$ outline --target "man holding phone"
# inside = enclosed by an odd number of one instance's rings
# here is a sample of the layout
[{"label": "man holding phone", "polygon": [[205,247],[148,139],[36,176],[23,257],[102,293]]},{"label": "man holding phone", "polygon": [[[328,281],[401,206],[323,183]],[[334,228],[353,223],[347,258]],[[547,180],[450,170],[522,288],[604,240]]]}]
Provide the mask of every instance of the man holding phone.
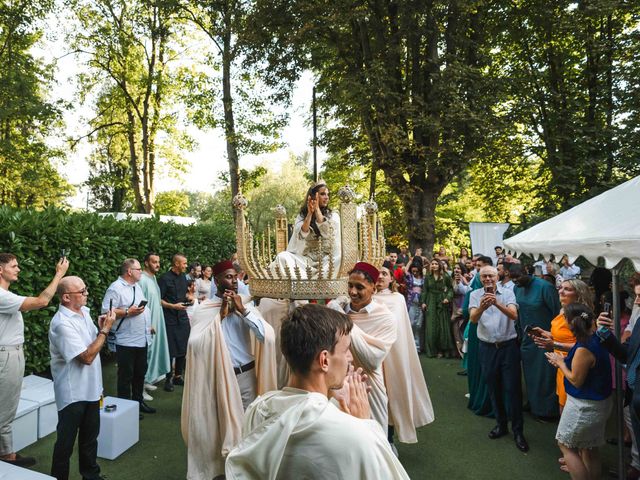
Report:
[{"label": "man holding phone", "polygon": [[58,413],[57,435],[53,453],[51,475],[59,480],[69,479],[70,460],[77,437],[79,436],[78,449],[79,471],[83,479],[100,479],[100,469],[97,463],[97,439],[100,428],[99,403],[103,389],[100,353],[115,319],[115,314],[110,311],[98,318],[97,329],[86,306],[89,292],[84,282],[80,277],[70,276],[62,279],[57,288],[60,305],[50,324],[49,331],[49,341],[51,357],[51,371],[54,383],[55,397]]},{"label": "man holding phone", "polygon": [[518,317],[517,303],[512,291],[497,285],[498,274],[496,268],[489,266],[483,266],[479,273],[483,288],[477,289],[471,292],[469,304],[470,321],[478,325],[477,334],[479,341],[479,359],[483,378],[488,386],[490,398],[497,424],[488,434],[490,439],[496,439],[508,434],[507,422],[508,418],[503,399],[506,398],[509,403],[509,410],[516,447],[524,453],[530,449],[523,433],[520,351],[517,342],[517,335],[514,324]]},{"label": "man holding phone", "polygon": [[36,297],[28,297],[17,295],[9,290],[10,286],[18,280],[20,269],[16,255],[9,253],[0,253],[0,358],[3,364],[0,374],[0,460],[17,466],[26,467],[34,465],[36,461],[31,457],[24,457],[16,453],[13,448],[12,422],[14,420],[19,401],[25,364],[23,348],[24,338],[24,323],[21,313],[44,308],[49,304],[55,293],[60,280],[64,277],[69,266],[68,260],[64,257],[60,258],[55,267],[55,275],[47,287]]},{"label": "man holding phone", "polygon": [[139,402],[141,412],[151,414],[156,412],[155,408],[150,407],[144,402],[143,395],[144,380],[147,369],[147,349],[151,341],[151,333],[150,318],[145,307],[147,301],[139,284],[142,273],[140,263],[135,258],[128,258],[121,264],[121,276],[109,286],[102,302],[102,313],[108,312],[112,304],[117,319],[113,329],[116,335],[116,353],[118,366],[117,375],[117,385],[118,397],[126,399],[132,399]]},{"label": "man holding phone", "polygon": [[[603,311],[599,316],[597,320],[598,327],[597,334],[600,338],[603,345],[619,362],[626,365],[627,375],[627,384],[631,392],[631,399],[629,406],[633,434],[636,440],[640,439],[640,388],[638,388],[640,376],[640,322],[636,322],[633,328],[631,335],[626,337],[626,340],[621,344],[613,334],[614,322],[611,312]],[[640,284],[634,284],[634,290],[635,298],[633,306],[640,305]],[[639,478],[640,474],[636,466],[633,466],[633,452],[632,454],[632,467],[627,478]]]}]

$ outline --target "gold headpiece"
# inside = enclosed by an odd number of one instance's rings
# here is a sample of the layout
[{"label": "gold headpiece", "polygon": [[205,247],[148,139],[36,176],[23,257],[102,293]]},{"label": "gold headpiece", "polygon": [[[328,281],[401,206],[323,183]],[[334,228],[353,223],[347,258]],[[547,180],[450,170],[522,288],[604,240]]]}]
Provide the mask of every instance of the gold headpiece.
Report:
[{"label": "gold headpiece", "polygon": [[[339,189],[337,195],[339,199],[340,230],[332,235],[340,235],[341,245],[340,265],[334,265],[333,242],[320,239],[317,246],[317,264],[307,264],[306,271],[301,271],[297,264],[292,268],[274,261],[275,256],[287,249],[289,239],[286,210],[281,204],[275,207],[275,226],[268,225],[266,232],[257,237],[246,222],[245,212],[249,202],[239,193],[233,200],[233,206],[237,209],[236,222],[236,236],[239,261],[243,269],[249,276],[252,295],[258,297],[298,299],[321,299],[334,298],[347,292],[348,273],[357,261],[364,261],[379,268],[383,264],[385,253],[385,243],[383,227],[377,217],[377,204],[371,200],[365,204],[365,213],[358,224],[357,213],[356,194],[348,185]],[[322,258],[329,261],[327,267],[323,265]],[[325,184],[324,181],[319,181],[314,185]]]}]

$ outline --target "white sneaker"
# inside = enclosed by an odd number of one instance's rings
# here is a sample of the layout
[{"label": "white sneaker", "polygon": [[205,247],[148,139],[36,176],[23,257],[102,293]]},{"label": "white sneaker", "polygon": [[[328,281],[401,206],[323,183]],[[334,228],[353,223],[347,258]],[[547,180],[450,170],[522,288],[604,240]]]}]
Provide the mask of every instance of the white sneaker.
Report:
[{"label": "white sneaker", "polygon": [[146,401],[152,401],[153,399],[153,397],[149,395],[146,391],[143,391],[143,400]]},{"label": "white sneaker", "polygon": [[153,391],[157,390],[158,387],[152,384],[146,383],[144,385],[144,389],[149,391]]}]

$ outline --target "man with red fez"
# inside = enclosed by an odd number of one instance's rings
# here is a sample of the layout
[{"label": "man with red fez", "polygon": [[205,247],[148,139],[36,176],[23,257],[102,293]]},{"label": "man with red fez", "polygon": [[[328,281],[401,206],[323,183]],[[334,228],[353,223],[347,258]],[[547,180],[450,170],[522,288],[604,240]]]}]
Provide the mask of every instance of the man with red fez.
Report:
[{"label": "man with red fez", "polygon": [[347,314],[354,324],[351,334],[351,349],[354,367],[360,367],[368,376],[371,387],[370,402],[372,418],[378,422],[385,432],[388,426],[388,399],[384,381],[382,365],[397,337],[397,327],[390,311],[387,306],[374,300],[375,285],[380,272],[374,266],[364,262],[357,262],[349,274],[348,285],[349,298],[339,298],[329,303],[329,307],[343,311]]},{"label": "man with red fez", "polygon": [[249,297],[238,294],[238,276],[231,261],[224,261],[214,265],[213,270],[217,291],[215,296],[201,304],[193,316],[187,351],[187,363],[181,422],[182,434],[188,449],[188,465],[187,480],[207,480],[224,475],[224,462],[227,454],[240,441],[243,413],[257,395],[276,389],[275,339],[273,329],[264,320],[257,309],[252,306]]}]

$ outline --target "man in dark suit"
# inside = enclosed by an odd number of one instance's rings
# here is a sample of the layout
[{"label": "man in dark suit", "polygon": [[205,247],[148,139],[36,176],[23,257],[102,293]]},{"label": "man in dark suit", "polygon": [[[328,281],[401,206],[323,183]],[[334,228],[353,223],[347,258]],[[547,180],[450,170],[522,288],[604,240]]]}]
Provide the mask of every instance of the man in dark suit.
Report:
[{"label": "man in dark suit", "polygon": [[[606,349],[620,362],[627,365],[627,382],[631,395],[631,399],[629,403],[633,433],[636,439],[640,439],[640,387],[640,372],[640,324],[637,320],[631,335],[624,343],[620,343],[616,337],[610,333],[614,327],[613,319],[609,318],[609,314],[602,312],[597,320],[599,328],[597,333]],[[635,299],[634,303],[640,306],[640,283],[634,286]],[[636,469],[632,467],[627,478],[640,478],[640,472]]]}]

